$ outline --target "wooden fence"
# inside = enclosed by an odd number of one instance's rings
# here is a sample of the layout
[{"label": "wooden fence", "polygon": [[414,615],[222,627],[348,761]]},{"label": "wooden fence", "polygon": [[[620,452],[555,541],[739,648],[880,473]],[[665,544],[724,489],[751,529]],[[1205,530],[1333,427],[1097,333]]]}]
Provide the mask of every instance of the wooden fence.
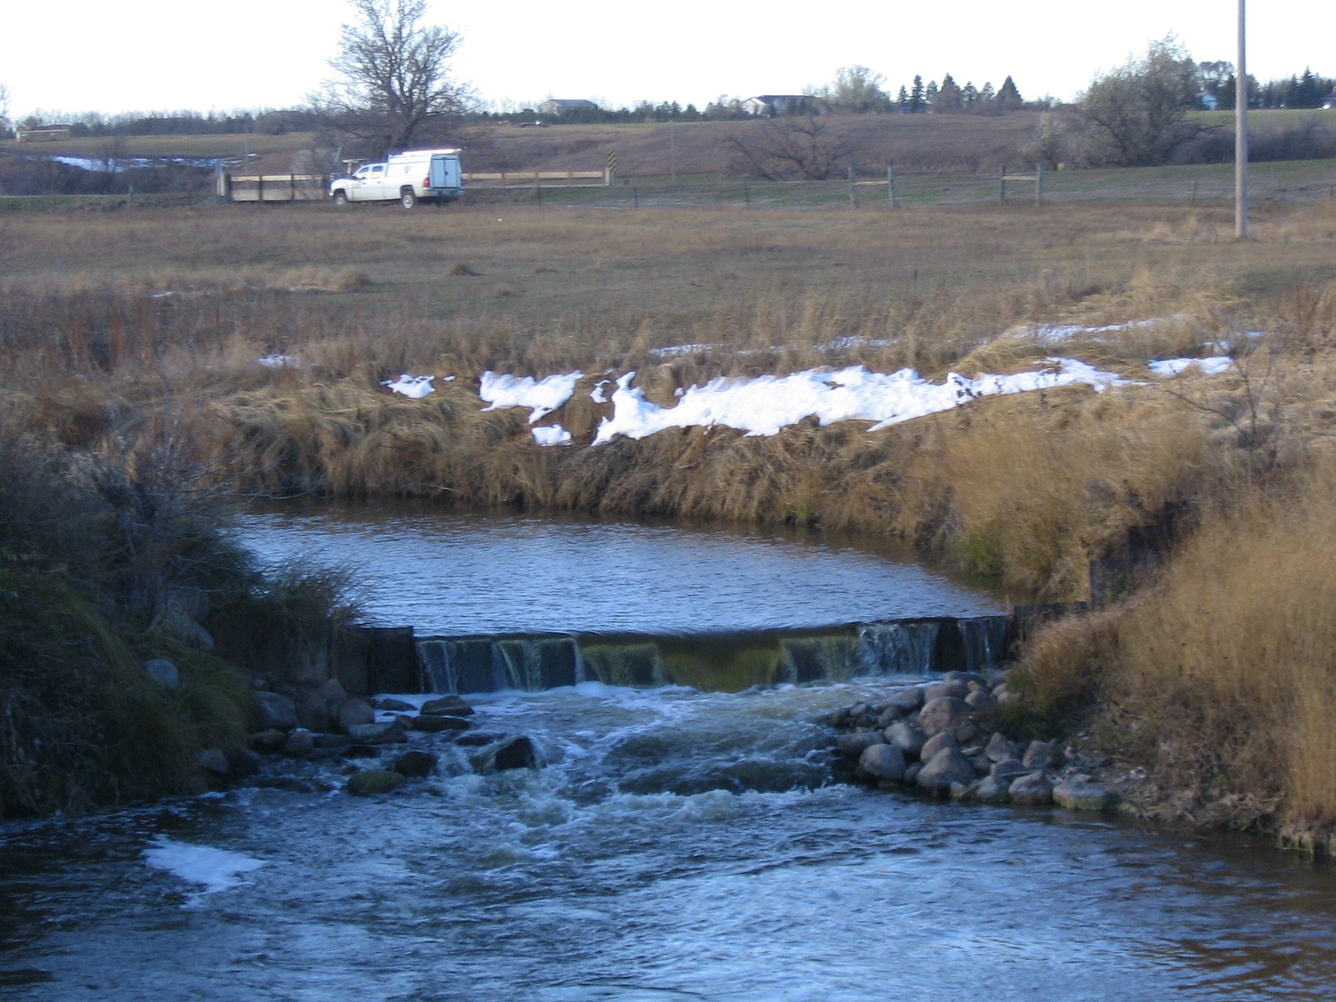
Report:
[{"label": "wooden fence", "polygon": [[609,170],[593,171],[569,171],[520,171],[469,173],[461,174],[464,182],[483,182],[492,187],[587,187],[608,186],[613,182]]},{"label": "wooden fence", "polygon": [[327,201],[330,176],[323,174],[232,175],[224,173],[218,179],[218,195],[234,202],[278,202]]}]

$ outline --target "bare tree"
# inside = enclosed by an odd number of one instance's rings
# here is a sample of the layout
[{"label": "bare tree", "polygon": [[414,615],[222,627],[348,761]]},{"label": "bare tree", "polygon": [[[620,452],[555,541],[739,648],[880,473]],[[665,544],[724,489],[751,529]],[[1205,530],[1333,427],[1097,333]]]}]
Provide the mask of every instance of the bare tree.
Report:
[{"label": "bare tree", "polygon": [[1079,102],[1090,133],[1086,156],[1093,162],[1124,166],[1152,166],[1167,162],[1179,147],[1206,129],[1187,120],[1189,112],[1201,106],[1197,67],[1187,52],[1172,35],[1150,43],[1145,57],[1130,61],[1092,83]]},{"label": "bare tree", "polygon": [[9,117],[9,111],[10,93],[7,85],[0,81],[0,134],[7,133],[11,127]]},{"label": "bare tree", "polygon": [[856,149],[841,131],[823,116],[809,114],[764,120],[739,127],[721,139],[729,155],[730,170],[736,174],[774,181],[798,179],[821,180],[836,176],[844,171]]},{"label": "bare tree", "polygon": [[318,122],[363,141],[363,146],[379,146],[375,153],[409,146],[433,127],[458,116],[468,102],[469,92],[449,76],[449,61],[460,41],[459,34],[442,26],[425,24],[426,0],[349,0],[357,21],[342,27],[338,54],[329,63],[341,78],[326,84],[324,92],[309,98]]}]

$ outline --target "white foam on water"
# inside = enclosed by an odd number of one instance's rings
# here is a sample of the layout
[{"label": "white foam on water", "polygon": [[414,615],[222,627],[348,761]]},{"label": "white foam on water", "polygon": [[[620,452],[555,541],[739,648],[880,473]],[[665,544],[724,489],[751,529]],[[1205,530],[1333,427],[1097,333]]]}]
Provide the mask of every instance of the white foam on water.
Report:
[{"label": "white foam on water", "polygon": [[573,394],[575,385],[584,376],[579,370],[568,374],[554,374],[536,382],[532,377],[521,377],[484,372],[480,378],[479,397],[490,405],[485,410],[513,407],[528,407],[532,409],[528,421],[532,424],[566,403]]},{"label": "white foam on water", "polygon": [[210,894],[230,889],[245,883],[239,875],[262,868],[266,862],[239,853],[177,841],[158,835],[151,846],[142,852],[148,867],[167,871],[186,882],[204,885],[201,894]]},{"label": "white foam on water", "polygon": [[875,421],[873,431],[929,414],[945,411],[980,397],[1038,390],[1081,383],[1099,389],[1126,383],[1121,377],[1073,359],[1049,358],[1042,370],[1003,375],[982,375],[973,380],[952,372],[940,385],[923,379],[913,368],[888,374],[873,372],[860,365],[837,371],[810,370],[785,376],[763,376],[751,379],[721,377],[686,389],[676,405],[666,409],[646,399],[643,390],[631,387],[634,371],[619,377],[612,398],[615,413],[601,422],[593,444],[600,445],[619,435],[636,440],[668,428],[726,426],[745,431],[749,436],[769,436],[812,415],[824,426],[847,419]]}]

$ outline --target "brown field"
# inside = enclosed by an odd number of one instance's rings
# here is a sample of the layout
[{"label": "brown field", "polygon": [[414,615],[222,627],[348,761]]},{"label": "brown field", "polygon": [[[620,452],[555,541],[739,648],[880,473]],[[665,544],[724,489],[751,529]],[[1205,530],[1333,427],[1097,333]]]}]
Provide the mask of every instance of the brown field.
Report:
[{"label": "brown field", "polygon": [[[1160,763],[1166,783],[1193,791],[1179,813],[1198,817],[1205,802],[1233,821],[1284,818],[1319,826],[1336,818],[1336,760],[1327,737],[1336,636],[1323,624],[1329,586],[1330,445],[1336,426],[1336,203],[1323,200],[1258,209],[1252,242],[1233,243],[1227,210],[1167,204],[1012,206],[901,212],[484,207],[418,212],[234,206],[107,213],[9,213],[0,218],[0,423],[8,439],[150,458],[169,439],[212,483],[240,492],[408,493],[464,502],[722,519],[805,522],[901,535],[1006,584],[1018,598],[1084,599],[1087,564],[1173,503],[1201,527],[1160,584],[1096,621],[1047,638],[1026,657],[1032,690],[1068,719],[1095,698],[1128,752]],[[587,448],[605,407],[587,397],[595,377],[633,369],[650,398],[668,406],[674,390],[716,375],[751,375],[861,362],[884,372],[910,364],[929,374],[1018,370],[1056,351],[1116,370],[1145,384],[1098,393],[1078,388],[990,400],[874,433],[857,421],[820,428],[807,421],[770,439],[700,428]],[[481,411],[476,378],[487,369],[541,376],[580,367],[587,375],[572,401],[551,417],[574,433],[574,447],[535,447],[521,410]],[[1239,358],[1235,374],[1151,383],[1146,361],[1202,352],[1208,342],[1224,342]],[[1143,326],[1046,345],[1026,332],[1032,324],[1105,325],[1151,319]],[[457,377],[424,401],[393,396],[379,384],[403,372]],[[295,367],[264,369],[257,357],[290,354]],[[653,350],[686,344],[705,346],[670,358]]]}]

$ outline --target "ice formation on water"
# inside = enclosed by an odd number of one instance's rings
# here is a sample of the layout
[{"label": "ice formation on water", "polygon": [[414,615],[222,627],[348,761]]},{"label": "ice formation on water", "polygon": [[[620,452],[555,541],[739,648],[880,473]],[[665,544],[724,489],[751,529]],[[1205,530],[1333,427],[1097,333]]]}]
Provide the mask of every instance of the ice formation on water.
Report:
[{"label": "ice formation on water", "polygon": [[532,407],[529,421],[530,425],[567,402],[573,394],[575,385],[584,375],[579,371],[568,374],[553,374],[538,382],[531,377],[518,377],[510,375],[500,375],[489,371],[483,373],[480,380],[479,397],[491,405],[484,410],[491,410],[508,407]]}]

